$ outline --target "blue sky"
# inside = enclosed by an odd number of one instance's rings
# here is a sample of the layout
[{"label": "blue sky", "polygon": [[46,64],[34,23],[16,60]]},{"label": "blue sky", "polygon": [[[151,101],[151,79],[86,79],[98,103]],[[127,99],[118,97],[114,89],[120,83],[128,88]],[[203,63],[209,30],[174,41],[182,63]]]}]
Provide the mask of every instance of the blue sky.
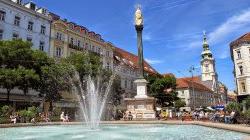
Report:
[{"label": "blue sky", "polygon": [[174,73],[177,77],[190,76],[188,70],[191,65],[197,66],[196,75],[200,74],[200,56],[202,49],[202,32],[206,30],[209,40],[210,47],[216,60],[216,68],[220,80],[228,86],[231,91],[235,88],[234,78],[232,73],[233,69],[229,48],[229,43],[243,34],[250,31],[250,0],[104,0],[32,0],[40,6],[45,7],[50,11],[58,14],[62,17],[87,27],[87,28],[101,34],[104,39],[111,42],[116,45],[133,53],[137,53],[136,46],[136,35],[133,23],[133,19],[135,7],[139,2],[142,6],[144,17],[145,26],[143,34],[144,40],[144,56],[153,67],[161,73]]}]

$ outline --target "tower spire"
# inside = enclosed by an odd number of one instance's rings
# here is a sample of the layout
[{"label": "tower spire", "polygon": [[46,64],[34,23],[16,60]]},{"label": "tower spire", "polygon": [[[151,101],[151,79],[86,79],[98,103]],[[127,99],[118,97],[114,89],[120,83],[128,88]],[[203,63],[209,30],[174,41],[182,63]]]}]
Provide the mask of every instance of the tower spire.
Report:
[{"label": "tower spire", "polygon": [[203,44],[208,44],[207,40],[206,31],[203,31]]},{"label": "tower spire", "polygon": [[203,46],[202,57],[203,59],[208,58],[212,58],[212,53],[209,48],[209,45],[207,39],[206,31],[203,31]]}]

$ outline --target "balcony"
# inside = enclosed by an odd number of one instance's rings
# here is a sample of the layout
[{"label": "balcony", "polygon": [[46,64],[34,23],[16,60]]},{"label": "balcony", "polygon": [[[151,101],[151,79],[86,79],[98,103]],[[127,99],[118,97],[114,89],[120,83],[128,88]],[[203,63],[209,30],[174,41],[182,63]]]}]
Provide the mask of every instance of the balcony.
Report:
[{"label": "balcony", "polygon": [[68,47],[72,49],[74,49],[80,51],[84,51],[84,48],[80,47],[76,45],[70,44],[68,44]]}]

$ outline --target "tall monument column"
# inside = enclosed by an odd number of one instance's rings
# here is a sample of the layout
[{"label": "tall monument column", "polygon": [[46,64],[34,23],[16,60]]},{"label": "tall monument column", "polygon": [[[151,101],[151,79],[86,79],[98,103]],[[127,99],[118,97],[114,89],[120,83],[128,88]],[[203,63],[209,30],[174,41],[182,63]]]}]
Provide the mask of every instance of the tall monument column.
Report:
[{"label": "tall monument column", "polygon": [[138,59],[139,75],[138,79],[134,82],[137,84],[137,96],[136,94],[135,98],[147,98],[147,82],[144,78],[144,69],[143,52],[142,34],[143,28],[143,16],[140,7],[137,7],[135,14],[135,27],[137,34],[137,41],[138,55]]},{"label": "tall monument column", "polygon": [[143,51],[142,39],[143,23],[143,18],[142,13],[140,8],[139,6],[136,10],[135,15],[135,27],[137,34],[137,38],[138,58],[138,62],[139,74],[137,80],[134,81],[135,84],[136,82],[137,88],[137,93],[135,97],[133,98],[125,98],[125,102],[127,107],[127,111],[128,111],[133,115],[133,119],[139,120],[142,119],[155,119],[155,110],[154,112],[155,106],[155,99],[152,97],[148,97],[147,94],[147,83],[148,83],[144,78],[144,70]]}]

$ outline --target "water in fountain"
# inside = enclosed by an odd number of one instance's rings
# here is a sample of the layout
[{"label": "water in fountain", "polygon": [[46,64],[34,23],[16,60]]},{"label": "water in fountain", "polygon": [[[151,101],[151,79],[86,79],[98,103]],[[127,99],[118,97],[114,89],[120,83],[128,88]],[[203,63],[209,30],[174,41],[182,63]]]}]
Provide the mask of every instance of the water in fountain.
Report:
[{"label": "water in fountain", "polygon": [[79,102],[81,114],[83,115],[83,118],[87,125],[92,129],[97,129],[101,120],[102,115],[107,99],[109,93],[114,79],[116,74],[112,74],[109,80],[106,84],[102,82],[101,84],[102,80],[100,76],[95,79],[97,80],[95,80],[89,76],[84,80],[86,81],[81,81],[78,72],[75,71],[75,74],[72,81],[73,92],[77,97],[80,102]]}]

